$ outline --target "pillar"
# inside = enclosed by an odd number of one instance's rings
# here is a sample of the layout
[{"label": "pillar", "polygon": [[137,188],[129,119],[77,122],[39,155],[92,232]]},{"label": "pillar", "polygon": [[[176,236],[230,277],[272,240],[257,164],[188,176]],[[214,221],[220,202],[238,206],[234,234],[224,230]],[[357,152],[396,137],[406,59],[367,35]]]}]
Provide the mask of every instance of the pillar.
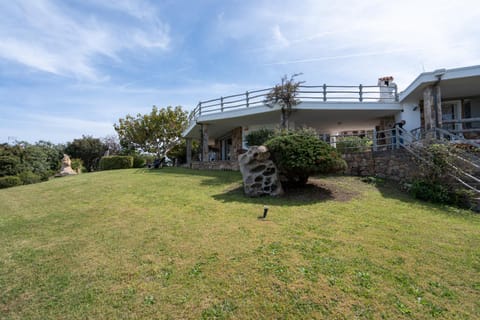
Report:
[{"label": "pillar", "polygon": [[434,105],[433,88],[432,86],[428,86],[428,87],[424,89],[423,95],[424,103],[424,124],[425,128],[424,129],[428,131],[429,130],[435,127],[435,113],[434,109],[435,107]]},{"label": "pillar", "polygon": [[208,157],[209,148],[208,147],[208,143],[209,139],[208,134],[208,126],[207,124],[203,124],[201,125],[202,129],[202,160],[203,162],[207,162],[209,160]]},{"label": "pillar", "polygon": [[186,162],[190,167],[192,160],[192,140],[191,138],[187,138],[186,141]]}]

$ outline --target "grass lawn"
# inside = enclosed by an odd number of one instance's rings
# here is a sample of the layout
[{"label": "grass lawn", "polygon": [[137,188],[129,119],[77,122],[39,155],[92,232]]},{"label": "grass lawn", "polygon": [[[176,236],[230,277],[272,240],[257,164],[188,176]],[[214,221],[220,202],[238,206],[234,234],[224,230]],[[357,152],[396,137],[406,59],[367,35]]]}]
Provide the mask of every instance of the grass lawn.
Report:
[{"label": "grass lawn", "polygon": [[[353,177],[324,177],[316,181],[323,187],[311,187],[306,193],[278,199],[267,198],[249,199],[242,196],[240,173],[233,172],[212,172],[168,168],[160,170],[124,170],[100,172],[52,180],[44,183],[0,190],[0,319],[305,319],[480,319],[480,215],[457,209],[417,202],[391,188],[366,184]],[[266,222],[256,218],[263,213],[263,204],[270,208]]]}]

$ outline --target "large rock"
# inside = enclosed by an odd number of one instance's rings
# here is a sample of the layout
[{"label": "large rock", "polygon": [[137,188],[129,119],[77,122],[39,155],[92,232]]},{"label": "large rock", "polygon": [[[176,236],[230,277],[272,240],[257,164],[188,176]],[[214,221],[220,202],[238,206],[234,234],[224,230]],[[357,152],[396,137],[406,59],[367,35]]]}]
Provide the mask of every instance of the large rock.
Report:
[{"label": "large rock", "polygon": [[254,197],[265,195],[277,196],[283,194],[283,190],[280,181],[277,168],[270,158],[270,154],[265,146],[251,146],[247,152],[239,156],[239,166],[243,177],[244,191],[247,196]]},{"label": "large rock", "polygon": [[59,177],[71,175],[75,175],[78,173],[72,169],[71,166],[71,161],[69,156],[65,154],[62,160],[62,164],[60,172],[55,176]]}]

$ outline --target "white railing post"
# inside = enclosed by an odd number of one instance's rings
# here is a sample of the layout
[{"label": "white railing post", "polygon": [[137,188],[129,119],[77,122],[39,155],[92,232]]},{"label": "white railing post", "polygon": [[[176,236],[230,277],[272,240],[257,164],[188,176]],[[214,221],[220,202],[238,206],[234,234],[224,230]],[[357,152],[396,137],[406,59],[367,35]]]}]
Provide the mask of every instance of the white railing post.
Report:
[{"label": "white railing post", "polygon": [[373,151],[377,151],[377,132],[375,128],[373,129],[372,146]]},{"label": "white railing post", "polygon": [[359,101],[362,102],[363,100],[363,87],[361,83],[359,86]]},{"label": "white railing post", "polygon": [[221,104],[221,112],[225,111],[224,110],[224,98],[222,97],[220,98]]},{"label": "white railing post", "polygon": [[399,136],[400,132],[398,126],[395,126],[395,148],[398,149],[399,149],[400,145],[400,134]]},{"label": "white railing post", "polygon": [[325,84],[323,84],[323,101],[326,101],[327,99],[327,85]]},{"label": "white railing post", "polygon": [[246,91],[246,106],[248,109],[249,105],[249,93],[250,92]]},{"label": "white railing post", "polygon": [[198,115],[201,116],[202,112],[202,102],[199,102],[198,105]]}]

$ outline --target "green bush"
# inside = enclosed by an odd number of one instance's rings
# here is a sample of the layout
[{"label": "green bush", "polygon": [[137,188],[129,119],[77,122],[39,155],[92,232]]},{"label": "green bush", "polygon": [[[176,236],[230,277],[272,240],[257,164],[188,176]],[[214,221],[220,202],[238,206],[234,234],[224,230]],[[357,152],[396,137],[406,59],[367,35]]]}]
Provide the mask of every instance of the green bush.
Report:
[{"label": "green bush", "polygon": [[7,188],[22,185],[22,182],[20,178],[16,176],[6,176],[4,177],[0,177],[0,189],[5,188]]},{"label": "green bush", "polygon": [[413,197],[426,201],[445,204],[450,203],[450,199],[449,190],[443,185],[423,180],[417,180],[412,183],[410,188],[410,192]]},{"label": "green bush", "polygon": [[282,182],[286,187],[291,186],[300,186],[306,184],[309,176],[319,173],[330,173],[340,171],[346,169],[346,163],[335,149],[325,142],[320,140],[314,131],[303,129],[296,131],[287,131],[281,132],[276,136],[265,143],[271,154],[273,160],[279,170],[280,174],[283,178]]},{"label": "green bush", "polygon": [[131,156],[105,156],[100,159],[99,167],[101,171],[102,170],[125,169],[132,168],[133,164],[133,157]]},{"label": "green bush", "polygon": [[[38,183],[45,179],[43,176],[43,178],[37,174],[34,173],[29,171],[22,171],[18,176],[24,185]],[[49,177],[45,178],[48,179],[48,178]]]},{"label": "green bush", "polygon": [[358,136],[347,136],[345,137],[340,137],[337,139],[336,146],[337,151],[341,153],[347,153],[364,152],[369,150],[372,144],[372,140],[366,137],[362,138]]},{"label": "green bush", "polygon": [[133,157],[133,168],[141,168],[145,167],[146,163],[146,159],[145,157],[141,155],[135,154]]},{"label": "green bush", "polygon": [[87,170],[85,166],[83,164],[83,160],[79,158],[73,158],[75,159],[71,159],[71,168],[78,173],[82,173],[87,172]]},{"label": "green bush", "polygon": [[275,133],[275,131],[271,129],[267,129],[263,128],[261,129],[250,133],[245,137],[248,146],[258,146],[262,145],[267,141],[274,137]]}]

